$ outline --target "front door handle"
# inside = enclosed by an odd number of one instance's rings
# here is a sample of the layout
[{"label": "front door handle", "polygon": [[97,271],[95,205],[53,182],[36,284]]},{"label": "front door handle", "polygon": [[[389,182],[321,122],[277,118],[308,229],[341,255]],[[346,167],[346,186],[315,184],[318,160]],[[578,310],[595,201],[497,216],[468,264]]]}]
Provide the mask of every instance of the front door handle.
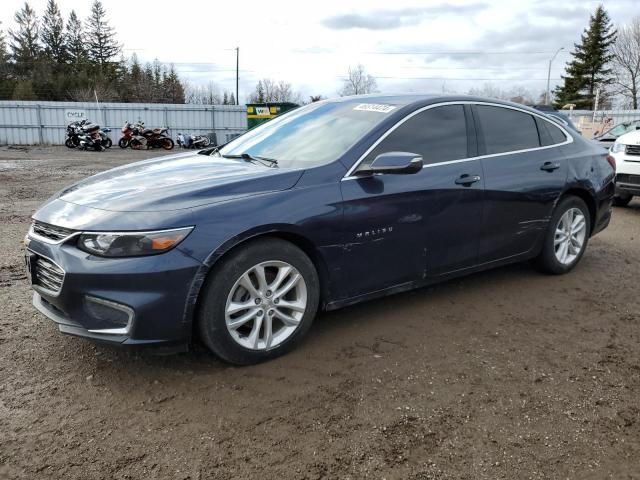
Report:
[{"label": "front door handle", "polygon": [[548,171],[550,172],[560,168],[560,163],[558,162],[554,162],[546,161],[540,168],[541,170]]},{"label": "front door handle", "polygon": [[464,174],[455,180],[455,183],[459,185],[468,186],[472,185],[472,184],[480,181],[481,179],[480,175],[476,175]]}]

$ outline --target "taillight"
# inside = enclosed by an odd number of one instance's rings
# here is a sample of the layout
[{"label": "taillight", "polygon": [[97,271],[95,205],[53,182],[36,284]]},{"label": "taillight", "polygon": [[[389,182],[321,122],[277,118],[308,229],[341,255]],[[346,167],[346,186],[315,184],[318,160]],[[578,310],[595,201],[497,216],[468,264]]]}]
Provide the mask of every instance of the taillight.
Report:
[{"label": "taillight", "polygon": [[615,174],[616,170],[616,163],[615,158],[611,155],[610,154],[606,156],[606,159],[608,163],[609,163]]}]

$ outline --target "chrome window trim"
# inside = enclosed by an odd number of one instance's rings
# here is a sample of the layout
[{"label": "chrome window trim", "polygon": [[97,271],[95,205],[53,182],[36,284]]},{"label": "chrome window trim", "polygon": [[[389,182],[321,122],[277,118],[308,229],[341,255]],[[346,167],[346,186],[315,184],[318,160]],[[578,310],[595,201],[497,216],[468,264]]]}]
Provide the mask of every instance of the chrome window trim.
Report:
[{"label": "chrome window trim", "polygon": [[63,273],[63,277],[60,286],[59,290],[57,292],[43,287],[39,285],[35,284],[31,280],[31,286],[36,292],[43,293],[54,298],[59,296],[63,288],[66,277],[66,272],[58,263],[53,260],[48,256],[35,251],[27,247],[27,251],[44,258],[59,268]]},{"label": "chrome window trim", "polygon": [[107,306],[114,309],[119,310],[127,314],[128,318],[126,327],[105,329],[87,329],[88,332],[109,335],[129,335],[133,323],[134,315],[134,310],[130,307],[119,303],[88,295],[85,295],[86,301],[89,301]]},{"label": "chrome window trim", "polygon": [[453,164],[482,159],[548,149],[557,147],[573,143],[574,139],[563,126],[546,117],[546,115],[537,112],[533,112],[514,106],[490,102],[463,100],[459,101],[441,102],[425,106],[407,115],[392,126],[371,145],[360,157],[346,173],[341,180],[342,181],[363,178],[353,174],[357,169],[365,158],[389,135],[400,126],[414,116],[424,111],[441,106],[454,105],[481,105],[499,107],[519,111],[537,117],[549,123],[563,132],[566,138],[565,142],[549,145],[513,151],[482,155],[471,157],[427,164],[422,168],[429,168],[437,166]]}]

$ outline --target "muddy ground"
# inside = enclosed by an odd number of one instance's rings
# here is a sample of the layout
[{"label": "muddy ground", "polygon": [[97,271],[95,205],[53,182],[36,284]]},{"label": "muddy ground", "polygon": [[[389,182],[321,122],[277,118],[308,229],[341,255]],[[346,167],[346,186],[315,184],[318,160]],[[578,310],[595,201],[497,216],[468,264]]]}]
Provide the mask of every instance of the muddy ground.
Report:
[{"label": "muddy ground", "polygon": [[287,356],[257,367],[237,368],[223,364],[200,347],[189,353],[171,356],[116,349],[59,334],[56,327],[32,308],[20,247],[32,212],[51,194],[76,179],[153,153],[113,150],[104,154],[68,151],[63,148],[12,149],[0,147],[0,478],[131,479],[246,479],[363,479],[640,479],[640,201],[615,210],[611,227],[593,239],[580,265],[569,276],[543,276],[525,264],[513,266],[321,315],[299,348]]}]

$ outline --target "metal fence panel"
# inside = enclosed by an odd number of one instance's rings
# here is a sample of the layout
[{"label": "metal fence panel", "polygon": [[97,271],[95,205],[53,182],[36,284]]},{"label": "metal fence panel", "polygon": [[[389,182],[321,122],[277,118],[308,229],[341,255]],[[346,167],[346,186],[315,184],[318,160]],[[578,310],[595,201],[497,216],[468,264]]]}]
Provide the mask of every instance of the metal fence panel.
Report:
[{"label": "metal fence panel", "polygon": [[218,143],[224,143],[247,130],[245,106],[170,104],[136,104],[114,103],[68,102],[0,101],[0,144],[20,144],[24,145],[43,144],[63,144],[66,136],[65,110],[84,110],[88,119],[112,130],[110,136],[115,144],[120,136],[120,130],[126,121],[135,122],[142,119],[148,127],[169,127],[169,134],[174,140],[178,133],[205,134],[214,134]]},{"label": "metal fence panel", "polygon": [[[640,120],[640,110],[600,110],[595,113],[595,122],[601,122],[608,118],[613,119],[613,125],[623,122],[635,120]],[[594,119],[594,112],[587,110],[573,110],[572,115],[574,123],[577,123],[581,117],[586,117],[586,119],[590,120]]]}]

